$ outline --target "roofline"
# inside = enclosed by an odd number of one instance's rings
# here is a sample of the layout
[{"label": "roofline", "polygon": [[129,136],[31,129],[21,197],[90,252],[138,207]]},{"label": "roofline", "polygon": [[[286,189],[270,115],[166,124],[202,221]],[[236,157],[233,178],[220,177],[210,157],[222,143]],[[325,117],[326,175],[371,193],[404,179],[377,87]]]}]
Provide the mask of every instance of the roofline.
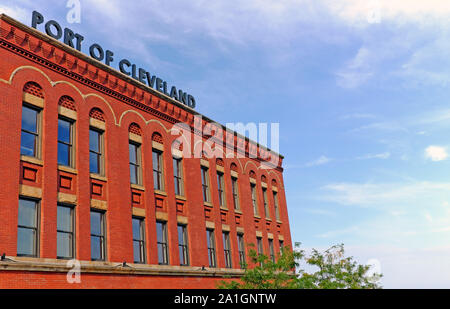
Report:
[{"label": "roofline", "polygon": [[[226,126],[219,123],[189,107],[158,91],[144,84],[121,72],[116,69],[101,62],[55,39],[34,28],[30,27],[3,13],[0,13],[0,20],[3,20],[18,28],[23,31],[28,32],[40,39],[63,50],[76,57],[106,72],[127,82],[140,89],[148,92],[155,96],[165,100],[186,111],[195,115],[200,116],[210,123],[218,124],[225,130],[227,130]],[[267,151],[277,155],[284,160],[284,156],[242,135],[235,131],[232,132],[246,141],[251,142],[261,147],[267,148]]]}]

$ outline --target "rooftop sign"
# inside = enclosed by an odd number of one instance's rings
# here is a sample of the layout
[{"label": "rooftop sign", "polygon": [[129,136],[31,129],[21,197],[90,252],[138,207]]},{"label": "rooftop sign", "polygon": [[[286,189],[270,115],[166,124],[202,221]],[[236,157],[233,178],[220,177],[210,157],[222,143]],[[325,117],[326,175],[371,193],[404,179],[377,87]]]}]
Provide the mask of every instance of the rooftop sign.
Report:
[{"label": "rooftop sign", "polygon": [[[195,98],[193,96],[174,86],[169,88],[168,83],[159,77],[142,68],[139,68],[126,59],[121,59],[118,64],[119,70],[123,73],[152,88],[159,92],[164,94],[185,105],[191,108],[195,108],[196,104]],[[84,37],[68,28],[62,28],[58,22],[54,20],[50,20],[45,23],[44,16],[40,13],[36,11],[33,11],[32,18],[32,27],[36,29],[40,24],[44,24],[46,34],[57,40],[63,40],[64,44],[76,49],[81,52]],[[93,58],[104,63],[109,66],[114,62],[114,53],[109,50],[104,50],[101,45],[94,43],[89,48],[89,55]]]}]

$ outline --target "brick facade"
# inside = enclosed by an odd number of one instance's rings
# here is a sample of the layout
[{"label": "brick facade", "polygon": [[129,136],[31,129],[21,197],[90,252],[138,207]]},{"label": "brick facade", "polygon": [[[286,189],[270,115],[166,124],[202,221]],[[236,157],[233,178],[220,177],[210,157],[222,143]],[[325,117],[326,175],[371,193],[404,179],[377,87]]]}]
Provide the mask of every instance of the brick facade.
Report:
[{"label": "brick facade", "polygon": [[[191,109],[88,57],[2,14],[0,20],[0,173],[0,254],[6,253],[8,260],[0,262],[0,288],[215,288],[215,282],[228,275],[236,278],[240,276],[237,233],[243,233],[245,243],[256,243],[256,235],[262,235],[265,253],[269,255],[268,238],[272,238],[276,253],[279,249],[279,240],[290,246],[291,240],[280,156],[279,165],[271,169],[261,168],[262,158],[268,152],[255,143],[237,135],[224,135],[226,146],[246,154],[245,158],[183,158],[184,196],[175,195],[171,145],[177,137],[169,134],[173,124],[181,122],[188,124],[194,133],[196,112]],[[81,284],[69,285],[66,280],[67,269],[57,257],[57,203],[72,204],[75,210],[75,259],[82,261]],[[18,205],[20,196],[36,198],[39,202],[39,237],[38,258],[17,258]],[[24,157],[20,151],[23,102],[41,107],[40,145],[38,158]],[[65,115],[74,121],[74,163],[72,167],[59,166],[57,161],[58,145],[58,115]],[[106,256],[104,262],[91,262],[90,209],[104,210],[106,218]],[[100,175],[91,174],[89,166],[89,130],[92,126],[104,130],[104,172]],[[132,216],[144,218],[146,264],[133,265]],[[142,182],[138,185],[130,185],[129,152],[129,141],[136,139],[141,143]],[[156,220],[166,221],[168,230],[169,265],[158,266]],[[154,190],[152,151],[156,147],[163,151],[164,190]],[[177,226],[178,222],[188,226],[189,266],[180,266]],[[209,268],[206,234],[207,226],[215,229],[217,268]],[[270,218],[254,216],[250,183],[255,182],[260,215],[264,214],[263,187],[267,189]],[[230,233],[233,269],[226,269],[222,239],[222,230]],[[208,166],[211,202],[203,203],[201,167],[204,163]],[[217,171],[223,173],[226,207],[219,207]],[[232,176],[238,178],[240,210],[233,209]],[[280,218],[276,219],[273,192],[277,192]],[[200,143],[191,143],[190,153],[202,152]],[[204,117],[200,125],[204,126],[213,121]],[[132,268],[116,266],[126,261]],[[252,152],[259,155],[255,158],[247,157]],[[201,140],[207,140],[205,136],[196,136]]]}]

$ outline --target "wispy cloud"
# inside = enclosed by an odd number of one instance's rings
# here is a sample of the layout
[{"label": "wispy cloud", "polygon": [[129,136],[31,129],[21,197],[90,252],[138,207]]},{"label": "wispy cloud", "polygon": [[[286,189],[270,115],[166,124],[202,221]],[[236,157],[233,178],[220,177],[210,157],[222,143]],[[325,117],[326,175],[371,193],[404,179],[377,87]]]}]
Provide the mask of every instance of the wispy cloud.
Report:
[{"label": "wispy cloud", "polygon": [[340,119],[342,120],[359,119],[375,119],[376,117],[375,115],[368,113],[352,113],[354,114],[349,114],[341,116]]},{"label": "wispy cloud", "polygon": [[324,209],[312,208],[308,208],[303,210],[305,211],[305,212],[310,214],[322,216],[336,216],[336,213],[333,211],[328,210]]},{"label": "wispy cloud", "polygon": [[367,154],[363,156],[357,157],[358,160],[375,159],[386,159],[390,158],[391,154],[390,152],[383,152],[385,153],[373,154]]},{"label": "wispy cloud", "polygon": [[344,88],[353,88],[357,87],[361,85],[371,78],[374,74],[371,68],[370,64],[371,52],[366,47],[361,47],[358,51],[354,58],[342,69],[336,73],[338,85]]},{"label": "wispy cloud", "polygon": [[306,167],[310,167],[323,165],[328,163],[332,161],[334,159],[329,158],[325,156],[322,156],[313,161],[309,162],[304,165]]},{"label": "wispy cloud", "polygon": [[26,21],[28,16],[32,15],[26,10],[21,7],[14,5],[8,6],[4,4],[0,4],[0,13],[3,13],[11,17],[21,21],[24,22]]},{"label": "wispy cloud", "polygon": [[428,206],[432,201],[436,202],[436,199],[448,200],[450,193],[450,183],[441,182],[415,181],[417,182],[401,183],[338,183],[326,185],[322,187],[324,194],[319,198],[328,201],[332,201],[344,205],[351,205],[355,206],[368,207],[372,206],[386,209],[393,205],[408,205],[411,201],[415,204],[419,204],[423,202]]}]

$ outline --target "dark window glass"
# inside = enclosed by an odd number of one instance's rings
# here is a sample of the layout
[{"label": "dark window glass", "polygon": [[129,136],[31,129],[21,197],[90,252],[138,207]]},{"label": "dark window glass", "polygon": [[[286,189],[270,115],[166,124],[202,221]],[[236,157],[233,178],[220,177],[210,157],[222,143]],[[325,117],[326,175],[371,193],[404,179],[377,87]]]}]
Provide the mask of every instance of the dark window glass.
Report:
[{"label": "dark window glass", "polygon": [[244,235],[242,234],[237,234],[238,246],[239,256],[240,266],[243,270],[246,266],[245,247],[244,244]]},{"label": "dark window glass", "polygon": [[251,184],[251,189],[252,203],[255,217],[259,215],[257,202],[256,191],[256,186],[255,184]]},{"label": "dark window glass", "polygon": [[17,251],[17,256],[28,256],[37,257],[38,253],[38,239],[39,235],[38,230],[38,204],[36,201],[25,199],[19,198],[18,221],[18,228]]},{"label": "dark window glass", "polygon": [[278,201],[278,197],[276,192],[273,192],[274,204],[275,212],[277,221],[278,220],[280,220],[279,206]]},{"label": "dark window glass", "polygon": [[182,159],[174,158],[173,159],[174,178],[175,190],[175,194],[180,196],[184,195],[183,184],[183,178],[182,163]]},{"label": "dark window glass", "polygon": [[59,118],[58,121],[58,164],[73,167],[72,157],[73,141],[72,135],[72,131],[73,123],[67,120]]},{"label": "dark window glass", "polygon": [[269,219],[271,218],[270,215],[268,203],[267,196],[267,189],[263,188],[263,199],[264,205],[265,217]]},{"label": "dark window glass", "polygon": [[178,235],[179,247],[180,265],[185,266],[189,265],[189,260],[188,243],[187,226],[183,225],[178,225]]},{"label": "dark window glass", "polygon": [[238,182],[237,178],[232,177],[232,187],[233,201],[235,211],[240,209],[239,200]]},{"label": "dark window glass", "polygon": [[74,258],[74,223],[73,208],[68,206],[58,205],[57,210],[57,258],[67,259]]},{"label": "dark window glass", "polygon": [[130,168],[130,182],[133,184],[140,184],[140,146],[136,144],[130,142],[129,147]]},{"label": "dark window glass", "polygon": [[90,160],[90,172],[93,173],[98,174],[102,174],[103,167],[102,164],[103,161],[102,158],[103,147],[102,142],[103,141],[102,132],[92,129],[91,128],[89,132],[90,136],[89,140]]},{"label": "dark window glass", "polygon": [[39,126],[39,111],[28,107],[23,105],[22,110],[22,118],[21,141],[21,154],[33,157],[38,157],[38,152],[39,132],[38,134]]},{"label": "dark window glass", "polygon": [[[258,255],[260,255],[264,254],[263,247],[262,238],[258,237],[257,238],[257,251]],[[262,265],[262,263],[259,264]]]},{"label": "dark window glass", "polygon": [[275,263],[275,256],[273,244],[273,240],[271,239],[268,240],[269,247],[270,257],[271,261]]},{"label": "dark window glass", "polygon": [[201,168],[202,178],[202,184],[203,198],[205,202],[209,202],[210,201],[209,196],[209,185],[208,172],[208,168],[204,167]]},{"label": "dark window glass", "polygon": [[91,257],[92,260],[105,260],[105,221],[104,223],[105,218],[104,213],[96,211],[91,211]]},{"label": "dark window glass", "polygon": [[207,229],[207,243],[208,253],[209,263],[209,267],[216,267],[215,239],[214,236],[214,230]]},{"label": "dark window glass", "polygon": [[227,232],[223,232],[223,244],[224,248],[225,266],[227,268],[232,268],[231,251],[229,233]]},{"label": "dark window glass", "polygon": [[284,241],[280,240],[279,242],[280,254],[282,253],[284,246]]},{"label": "dark window glass", "polygon": [[132,220],[133,238],[134,259],[134,263],[145,263],[145,237],[144,230],[145,232],[144,220],[140,218],[133,218]]},{"label": "dark window glass", "polygon": [[219,198],[219,205],[223,207],[226,207],[225,200],[224,186],[223,175],[222,173],[217,173],[218,192]]},{"label": "dark window glass", "polygon": [[169,262],[168,250],[167,231],[167,226],[166,222],[157,222],[157,238],[158,256],[158,260],[159,264],[163,264],[167,265]]},{"label": "dark window glass", "polygon": [[163,162],[162,153],[159,151],[153,150],[152,154],[153,158],[153,169],[154,185],[154,189],[157,190],[163,191],[164,189],[163,168]]}]

